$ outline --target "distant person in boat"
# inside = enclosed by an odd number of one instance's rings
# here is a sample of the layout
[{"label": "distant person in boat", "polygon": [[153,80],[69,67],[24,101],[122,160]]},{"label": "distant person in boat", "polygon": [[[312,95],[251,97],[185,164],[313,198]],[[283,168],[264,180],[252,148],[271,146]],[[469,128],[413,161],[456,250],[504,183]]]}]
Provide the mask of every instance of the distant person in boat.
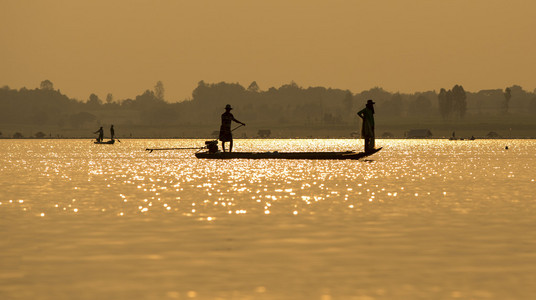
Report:
[{"label": "distant person in boat", "polygon": [[104,131],[103,133],[103,128],[101,125],[100,129],[95,132],[94,133],[94,134],[98,133],[99,135],[97,139],[96,138],[97,142],[101,142],[103,141],[103,137]]},{"label": "distant person in boat", "polygon": [[114,137],[115,133],[113,123],[110,128],[111,140],[114,140]]},{"label": "distant person in boat", "polygon": [[375,147],[375,131],[374,133],[375,128],[374,117],[374,104],[373,100],[369,99],[366,104],[366,107],[356,114],[363,120],[362,125],[361,136],[365,141],[364,145],[365,153],[373,151]]},{"label": "distant person in boat", "polygon": [[219,136],[219,139],[222,143],[222,148],[224,153],[225,151],[225,142],[230,142],[229,148],[229,152],[232,152],[233,144],[233,139],[231,129],[231,125],[232,121],[239,123],[245,126],[246,124],[235,119],[232,113],[230,112],[232,109],[231,105],[227,104],[225,108],[226,111],[221,115],[221,124]]}]

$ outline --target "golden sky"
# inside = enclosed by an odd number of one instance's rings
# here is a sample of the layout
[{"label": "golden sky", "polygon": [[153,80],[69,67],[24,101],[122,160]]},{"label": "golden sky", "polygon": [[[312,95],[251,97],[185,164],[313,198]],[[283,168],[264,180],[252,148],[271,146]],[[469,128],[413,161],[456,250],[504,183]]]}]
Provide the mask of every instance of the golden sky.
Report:
[{"label": "golden sky", "polygon": [[152,89],[157,81],[164,81],[167,101],[180,101],[190,97],[198,82],[238,82],[246,87],[255,80],[262,90],[294,81],[303,87],[318,86],[346,89],[357,92],[379,85],[389,91],[410,92],[439,89],[461,83],[466,90],[475,91],[488,88],[503,88],[517,83],[531,92],[536,86],[536,1],[524,0],[297,0],[187,0],[0,0],[0,86],[36,88],[43,79],[50,79],[56,87],[69,96],[84,100],[93,92],[103,98],[110,92],[117,99],[134,97],[147,89]]}]

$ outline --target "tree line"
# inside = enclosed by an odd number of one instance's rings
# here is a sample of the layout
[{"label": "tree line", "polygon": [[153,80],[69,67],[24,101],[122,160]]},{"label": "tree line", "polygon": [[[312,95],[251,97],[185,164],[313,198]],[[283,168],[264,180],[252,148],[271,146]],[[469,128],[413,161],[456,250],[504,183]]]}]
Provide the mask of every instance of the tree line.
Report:
[{"label": "tree line", "polygon": [[280,126],[335,126],[356,125],[355,113],[364,106],[367,99],[373,99],[376,103],[376,114],[384,120],[435,118],[444,122],[454,122],[468,118],[504,115],[536,114],[536,92],[529,92],[516,85],[501,89],[493,89],[474,92],[465,91],[461,84],[450,88],[441,88],[439,92],[431,91],[411,93],[390,92],[378,87],[355,93],[349,90],[336,89],[321,87],[302,87],[294,82],[262,90],[255,81],[245,87],[237,83],[207,83],[201,80],[193,91],[191,98],[180,102],[166,102],[164,84],[159,80],[155,86],[132,99],[115,99],[110,92],[103,101],[95,94],[90,94],[86,100],[73,99],[63,94],[48,80],[43,80],[38,88],[32,89],[23,88],[16,90],[5,86],[0,89],[0,126],[13,125],[23,125],[32,127],[39,131],[42,127],[79,131],[91,129],[102,124],[115,124],[122,127],[168,127],[195,126],[201,124],[209,124],[217,128],[220,116],[226,104],[231,104],[235,109],[236,115],[249,124],[261,127]]}]

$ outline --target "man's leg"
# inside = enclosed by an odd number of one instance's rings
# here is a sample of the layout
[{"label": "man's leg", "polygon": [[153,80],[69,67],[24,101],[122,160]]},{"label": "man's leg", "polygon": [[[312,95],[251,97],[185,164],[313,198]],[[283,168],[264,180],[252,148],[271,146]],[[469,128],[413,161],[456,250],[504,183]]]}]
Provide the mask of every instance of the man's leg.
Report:
[{"label": "man's leg", "polygon": [[231,139],[230,141],[229,152],[232,152],[233,144],[233,140]]},{"label": "man's leg", "polygon": [[226,152],[225,149],[225,143],[226,142],[222,141],[222,151],[225,152]]}]

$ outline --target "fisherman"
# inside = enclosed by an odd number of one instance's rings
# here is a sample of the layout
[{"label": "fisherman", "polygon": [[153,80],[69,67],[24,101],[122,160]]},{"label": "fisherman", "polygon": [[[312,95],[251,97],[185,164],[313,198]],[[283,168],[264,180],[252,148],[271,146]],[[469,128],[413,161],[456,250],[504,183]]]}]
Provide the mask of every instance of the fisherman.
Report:
[{"label": "fisherman", "polygon": [[225,142],[230,142],[229,151],[230,152],[232,152],[233,145],[233,141],[231,129],[231,125],[232,121],[239,123],[244,126],[246,125],[246,124],[235,119],[233,115],[230,111],[232,110],[231,104],[227,104],[225,108],[226,112],[221,115],[221,124],[219,136],[219,139],[222,143],[222,148],[224,153],[225,151]]},{"label": "fisherman", "polygon": [[103,128],[101,125],[100,129],[95,132],[94,133],[94,134],[98,133],[99,135],[97,139],[96,138],[97,142],[102,142],[103,140]]},{"label": "fisherman", "polygon": [[362,138],[366,141],[364,143],[364,147],[365,153],[372,152],[375,148],[374,115],[374,109],[373,105],[376,103],[372,101],[374,100],[368,99],[366,105],[367,106],[356,114],[363,119],[362,126],[361,134]]},{"label": "fisherman", "polygon": [[114,140],[114,137],[115,133],[113,123],[110,128],[111,140]]}]

